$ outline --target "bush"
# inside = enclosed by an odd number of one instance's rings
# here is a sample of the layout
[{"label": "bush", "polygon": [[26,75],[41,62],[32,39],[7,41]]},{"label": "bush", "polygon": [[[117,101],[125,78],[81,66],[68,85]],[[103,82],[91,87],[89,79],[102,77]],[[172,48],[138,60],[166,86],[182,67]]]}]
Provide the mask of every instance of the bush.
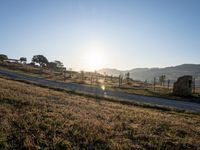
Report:
[{"label": "bush", "polygon": [[7,55],[1,54],[0,55],[0,61],[3,61],[8,59]]}]

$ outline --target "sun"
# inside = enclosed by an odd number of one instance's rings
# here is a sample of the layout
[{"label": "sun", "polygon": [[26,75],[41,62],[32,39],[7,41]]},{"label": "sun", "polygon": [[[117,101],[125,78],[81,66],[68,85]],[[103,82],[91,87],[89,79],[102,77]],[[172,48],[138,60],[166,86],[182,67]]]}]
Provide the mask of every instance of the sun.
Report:
[{"label": "sun", "polygon": [[93,38],[93,40],[86,42],[85,43],[83,46],[83,56],[82,56],[84,60],[84,64],[81,64],[84,66],[85,70],[92,71],[98,70],[103,68],[106,67],[109,59],[108,54],[110,48],[108,44],[104,41],[100,40],[94,40]]},{"label": "sun", "polygon": [[86,59],[87,63],[87,68],[90,70],[94,70],[92,71],[97,70],[101,68],[102,68],[105,63],[105,60],[104,53],[101,52],[101,51],[93,50],[95,51],[91,51],[87,53]]}]

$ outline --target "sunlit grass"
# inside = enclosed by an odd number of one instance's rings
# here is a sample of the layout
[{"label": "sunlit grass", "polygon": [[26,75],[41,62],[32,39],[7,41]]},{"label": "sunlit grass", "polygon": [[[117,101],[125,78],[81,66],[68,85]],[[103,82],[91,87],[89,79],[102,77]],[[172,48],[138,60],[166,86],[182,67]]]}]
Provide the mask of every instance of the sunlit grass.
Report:
[{"label": "sunlit grass", "polygon": [[52,90],[14,81],[4,79],[0,79],[0,147],[4,149],[43,148],[47,147],[53,149],[64,148],[68,149],[77,148],[116,149],[158,149],[171,149],[175,148],[180,149],[194,149],[200,147],[199,143],[200,139],[200,115],[178,113],[171,111],[164,111],[134,106],[115,103],[102,100],[96,103],[96,99]]}]

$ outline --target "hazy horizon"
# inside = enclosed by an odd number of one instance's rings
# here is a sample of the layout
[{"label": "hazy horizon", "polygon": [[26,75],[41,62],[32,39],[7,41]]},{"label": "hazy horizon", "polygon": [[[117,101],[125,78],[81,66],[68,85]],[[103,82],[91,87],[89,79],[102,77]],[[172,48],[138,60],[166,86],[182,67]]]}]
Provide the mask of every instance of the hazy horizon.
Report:
[{"label": "hazy horizon", "polygon": [[186,1],[188,0],[176,0],[162,1],[154,0],[150,1],[144,0],[140,1],[128,0],[123,1],[117,0],[112,0],[108,1],[86,0],[67,1],[63,0],[58,1],[46,0],[42,1],[36,0],[32,0],[28,1],[24,0],[13,1],[9,0],[1,0],[0,4],[0,27],[1,31],[0,38],[0,53],[6,54],[11,58],[27,57],[29,62],[33,55],[41,54],[47,57],[50,61],[57,60],[62,61],[67,68],[73,68],[73,70],[87,70],[92,71],[104,68],[115,68],[121,70],[127,70],[135,68],[146,68],[157,67],[161,68],[183,64],[200,64],[199,58],[200,54],[199,47],[200,49],[200,1],[196,0]]}]

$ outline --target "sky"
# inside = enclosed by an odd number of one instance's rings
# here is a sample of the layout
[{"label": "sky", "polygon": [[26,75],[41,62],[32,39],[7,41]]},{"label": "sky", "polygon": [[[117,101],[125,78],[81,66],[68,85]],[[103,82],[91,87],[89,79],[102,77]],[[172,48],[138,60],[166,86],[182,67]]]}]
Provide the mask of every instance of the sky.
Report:
[{"label": "sky", "polygon": [[144,67],[160,67],[173,66],[188,63],[200,64],[200,0],[0,0],[0,53],[6,54],[10,58],[14,58],[27,57],[29,62],[34,55],[41,54],[47,57],[49,61],[59,60],[63,62],[66,67],[75,70],[88,70],[93,71],[102,68],[115,68],[123,70]]}]

